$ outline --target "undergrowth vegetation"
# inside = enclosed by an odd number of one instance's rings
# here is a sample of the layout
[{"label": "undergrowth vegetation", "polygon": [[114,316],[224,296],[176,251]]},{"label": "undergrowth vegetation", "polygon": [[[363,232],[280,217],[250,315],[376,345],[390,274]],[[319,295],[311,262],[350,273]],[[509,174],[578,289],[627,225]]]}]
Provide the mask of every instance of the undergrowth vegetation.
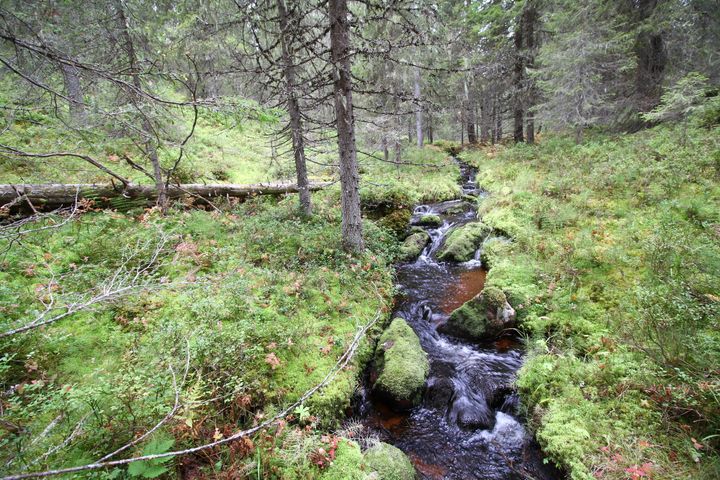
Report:
[{"label": "undergrowth vegetation", "polygon": [[177,391],[179,405],[173,416],[150,437],[122,454],[156,453],[211,442],[269,418],[319,382],[335,364],[359,328],[380,314],[378,326],[363,340],[354,360],[324,389],[275,427],[252,438],[230,444],[230,449],[212,449],[175,461],[140,462],[124,468],[85,474],[91,478],[155,477],[169,470],[257,478],[310,478],[322,475],[346,440],[322,433],[334,429],[345,416],[361,365],[373,354],[369,343],[387,316],[387,300],[393,296],[390,263],[397,254],[397,244],[388,232],[366,221],[367,253],[361,257],[348,256],[340,247],[339,207],[334,194],[315,195],[316,215],[310,220],[297,215],[293,195],[280,201],[261,198],[228,208],[224,213],[176,209],[164,217],[154,210],[85,212],[69,222],[49,219],[36,231],[1,242],[0,305],[3,332],[37,319],[47,307],[52,314],[62,310],[61,305],[82,302],[99,293],[92,285],[135,285],[139,288],[41,328],[0,339],[0,366],[4,424],[0,438],[0,460],[4,470],[18,472],[89,463],[137,438],[174,409]]},{"label": "undergrowth vegetation", "polygon": [[361,199],[366,206],[394,209],[408,208],[414,204],[453,199],[458,197],[461,191],[457,182],[460,176],[459,166],[446,152],[433,146],[428,146],[422,149],[415,147],[407,147],[399,163],[386,162],[379,158],[360,155],[361,175]]},{"label": "undergrowth vegetation", "polygon": [[548,458],[566,468],[573,479],[604,478],[708,479],[720,476],[718,455],[720,423],[720,289],[720,134],[719,130],[684,126],[661,126],[631,135],[596,135],[577,145],[568,137],[546,137],[536,146],[491,147],[464,152],[463,158],[479,168],[478,183],[491,194],[478,202],[483,222],[513,238],[510,244],[498,243],[485,254],[491,266],[486,284],[506,290],[528,337],[529,358],[519,374],[518,384],[532,424]]},{"label": "undergrowth vegetation", "polygon": [[[192,136],[184,147],[182,159],[174,170],[172,181],[182,183],[234,183],[243,184],[276,181],[291,181],[296,177],[291,157],[276,134],[281,128],[280,112],[264,109],[249,100],[243,100],[236,114],[231,115],[206,109],[201,110]],[[132,167],[131,161],[148,171],[150,167],[143,153],[125,132],[113,130],[112,126],[97,125],[84,129],[81,136],[58,118],[54,110],[49,107],[35,110],[18,111],[2,117],[6,127],[0,134],[0,143],[30,153],[70,153],[90,156],[120,175],[136,183],[153,183],[140,169]],[[41,158],[4,156],[0,160],[0,176],[4,183],[107,183],[110,179],[105,173],[83,160],[75,157],[55,157]],[[168,168],[176,163],[180,150],[176,147],[163,147],[159,151],[160,162]],[[333,168],[311,164],[309,170],[311,180],[333,176]],[[171,125],[166,135],[177,139],[176,144],[189,133],[188,126]],[[327,164],[332,157],[331,153],[314,155],[311,159]],[[185,111],[186,121],[191,125],[192,117]],[[0,103],[6,100],[0,92]]]}]

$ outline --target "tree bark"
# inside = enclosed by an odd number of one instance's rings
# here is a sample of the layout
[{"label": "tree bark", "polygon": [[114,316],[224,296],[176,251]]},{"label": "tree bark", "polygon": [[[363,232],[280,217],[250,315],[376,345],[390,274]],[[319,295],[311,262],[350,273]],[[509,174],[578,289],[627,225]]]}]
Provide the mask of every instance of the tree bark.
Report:
[{"label": "tree bark", "polygon": [[416,123],[416,138],[418,147],[422,148],[424,143],[423,120],[423,112],[421,102],[420,68],[416,67],[414,69],[414,96],[416,112],[415,111]]},{"label": "tree bark", "polygon": [[[645,26],[641,26],[636,40],[635,49],[637,60],[636,89],[640,97],[640,108],[645,111],[653,108],[659,103],[662,92],[662,84],[667,64],[667,54],[662,32],[652,30]],[[637,24],[644,24],[650,20],[659,2],[655,0],[638,0],[637,5]]]},{"label": "tree bark", "polygon": [[432,144],[434,141],[434,136],[432,120],[432,116],[428,110],[426,118],[428,120],[426,121],[427,135],[428,142]]},{"label": "tree bark", "polygon": [[347,251],[358,253],[364,249],[359,189],[359,174],[354,127],[349,28],[347,0],[328,0],[328,12],[330,23],[331,58],[333,63],[334,99],[340,161],[341,200],[342,212],[342,246]]},{"label": "tree bark", "polygon": [[492,124],[491,105],[489,93],[484,92],[480,110],[480,143],[486,144],[490,142],[493,129]]},{"label": "tree bark", "polygon": [[530,111],[528,111],[526,117],[526,142],[529,144],[535,144],[535,133],[534,118],[534,114]]},{"label": "tree bark", "polygon": [[[535,28],[538,18],[536,7],[533,1],[529,1],[526,5],[523,14],[523,23],[525,47],[524,53],[526,63],[528,68],[532,68],[534,64],[536,49],[536,41]],[[527,143],[534,144],[535,138],[534,113],[532,109],[536,103],[537,90],[531,77],[524,80],[528,83],[526,91],[524,108],[526,116],[526,139]]]},{"label": "tree bark", "polygon": [[[168,204],[166,192],[166,185],[159,158],[157,144],[153,134],[154,130],[149,119],[141,107],[141,98],[139,92],[135,91],[130,94],[137,108],[140,112],[142,117],[142,125],[144,132],[144,142],[147,155],[153,168],[153,175],[158,193],[157,198],[157,204],[164,213],[167,210]],[[139,74],[138,63],[133,40],[130,34],[128,21],[124,9],[123,0],[116,0],[115,4],[116,6],[118,18],[118,25],[125,44],[125,49],[128,59],[132,83],[136,90],[140,90],[142,86]]]},{"label": "tree bark", "polygon": [[82,89],[77,69],[62,62],[61,67],[63,75],[66,94],[69,100],[69,111],[71,122],[75,125],[84,125],[86,122],[86,113]]},{"label": "tree bark", "polygon": [[524,142],[524,112],[523,97],[524,93],[523,89],[524,71],[523,46],[523,24],[524,14],[522,14],[515,29],[514,35],[515,57],[513,75],[513,112],[514,126],[513,137],[515,142]]},{"label": "tree bark", "polygon": [[500,107],[500,100],[496,98],[495,101],[495,108],[494,106],[495,114],[495,125],[496,123],[495,132],[495,143],[500,143],[502,139],[503,133],[503,113]]},{"label": "tree bark", "polygon": [[465,105],[465,113],[468,144],[477,144],[477,138],[475,132],[475,125],[476,121],[475,116],[474,97],[472,94],[471,89],[468,85],[467,80],[464,81]]},{"label": "tree bark", "polygon": [[309,217],[312,213],[311,198],[308,186],[308,178],[305,154],[303,124],[299,102],[296,90],[296,75],[294,61],[289,45],[290,41],[289,36],[289,15],[284,0],[276,0],[277,6],[280,30],[280,36],[283,66],[283,72],[286,88],[286,102],[289,116],[297,181],[299,192],[299,201],[302,212]]}]

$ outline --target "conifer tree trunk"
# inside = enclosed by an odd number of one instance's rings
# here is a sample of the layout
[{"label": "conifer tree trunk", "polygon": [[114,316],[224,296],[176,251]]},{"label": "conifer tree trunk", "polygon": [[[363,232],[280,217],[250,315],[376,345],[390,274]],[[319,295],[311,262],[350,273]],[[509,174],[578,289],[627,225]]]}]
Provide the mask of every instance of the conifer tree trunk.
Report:
[{"label": "conifer tree trunk", "polygon": [[495,114],[495,143],[500,143],[502,139],[503,133],[503,112],[500,106],[500,99],[496,97],[495,102],[495,108],[494,106]]},{"label": "conifer tree trunk", "polygon": [[328,11],[330,23],[331,58],[333,63],[334,99],[340,163],[341,200],[342,214],[342,245],[345,250],[355,253],[361,252],[364,248],[362,230],[359,188],[359,174],[354,127],[349,29],[347,0],[328,0]]},{"label": "conifer tree trunk", "polygon": [[428,142],[432,144],[434,141],[433,135],[434,133],[433,131],[432,116],[428,110],[426,117],[427,121],[426,119],[427,136]]},{"label": "conifer tree trunk", "polygon": [[84,125],[86,120],[86,113],[82,90],[79,76],[75,67],[62,63],[61,68],[64,80],[66,95],[69,100],[69,112],[72,123],[76,125]]},{"label": "conifer tree trunk", "polygon": [[[167,209],[168,205],[168,200],[165,183],[162,170],[160,163],[156,141],[153,137],[154,130],[147,116],[142,114],[143,119],[142,124],[144,132],[144,141],[146,153],[150,161],[153,168],[153,175],[158,194],[157,199],[157,204],[164,213]],[[116,6],[118,18],[118,25],[125,44],[125,49],[128,59],[132,84],[137,91],[133,92],[131,95],[138,109],[140,109],[141,97],[139,92],[142,87],[138,69],[137,58],[122,0],[116,0],[115,4]]]},{"label": "conifer tree trunk", "polygon": [[667,54],[664,39],[661,31],[655,30],[643,25],[652,15],[660,2],[656,0],[640,0],[636,3],[638,11],[636,22],[641,25],[636,39],[635,50],[637,61],[636,88],[640,96],[640,103],[639,107],[643,110],[649,110],[656,106],[659,102],[662,91],[662,84],[667,64]]},{"label": "conifer tree trunk", "polygon": [[416,121],[416,138],[418,147],[422,149],[424,142],[423,133],[423,113],[421,101],[420,71],[418,67],[415,67],[414,72],[414,96],[416,112],[415,111]]},{"label": "conifer tree trunk", "polygon": [[483,98],[480,109],[480,143],[486,144],[489,142],[492,134],[492,117],[491,113],[492,108],[491,106],[490,97],[487,92],[484,92]]},{"label": "conifer tree trunk", "polygon": [[[525,42],[525,55],[528,68],[534,67],[534,60],[536,47],[535,26],[538,20],[536,7],[533,2],[528,2],[523,13],[523,27],[524,31],[523,35]],[[536,102],[537,91],[531,77],[525,80],[529,83],[525,97],[526,131],[526,142],[532,144],[535,142],[535,136],[534,113],[532,109]]]},{"label": "conifer tree trunk", "polygon": [[465,113],[468,144],[477,144],[477,138],[475,132],[475,124],[476,122],[475,115],[474,98],[471,89],[468,85],[467,81],[464,81],[465,105]]},{"label": "conifer tree trunk", "polygon": [[515,142],[524,142],[524,106],[523,91],[524,71],[523,44],[524,12],[518,20],[518,24],[515,29],[514,36],[515,56],[513,74],[513,114],[514,126],[513,137]]},{"label": "conifer tree trunk", "polygon": [[311,200],[305,155],[303,124],[299,102],[296,91],[296,75],[293,57],[289,47],[290,35],[289,15],[284,0],[276,0],[277,5],[283,66],[283,72],[286,88],[286,103],[290,120],[290,128],[292,139],[295,167],[298,187],[300,208],[305,215],[310,216],[312,212]]}]

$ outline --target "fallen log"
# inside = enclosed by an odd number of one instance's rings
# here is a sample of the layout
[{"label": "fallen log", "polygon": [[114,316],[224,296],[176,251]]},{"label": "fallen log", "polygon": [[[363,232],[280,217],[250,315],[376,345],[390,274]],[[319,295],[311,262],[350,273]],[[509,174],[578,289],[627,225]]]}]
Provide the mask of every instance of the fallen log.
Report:
[{"label": "fallen log", "polygon": [[[45,209],[71,205],[81,199],[91,200],[98,206],[112,205],[113,200],[144,200],[151,202],[157,200],[157,192],[154,186],[131,184],[126,186],[110,184],[0,184],[0,209],[8,210],[23,205],[32,209]],[[210,201],[219,198],[244,198],[257,195],[279,195],[298,192],[298,185],[290,183],[262,183],[258,184],[190,184],[168,185],[168,198],[176,199],[189,196]],[[309,185],[310,191],[316,191],[329,186],[334,182],[314,182]]]}]

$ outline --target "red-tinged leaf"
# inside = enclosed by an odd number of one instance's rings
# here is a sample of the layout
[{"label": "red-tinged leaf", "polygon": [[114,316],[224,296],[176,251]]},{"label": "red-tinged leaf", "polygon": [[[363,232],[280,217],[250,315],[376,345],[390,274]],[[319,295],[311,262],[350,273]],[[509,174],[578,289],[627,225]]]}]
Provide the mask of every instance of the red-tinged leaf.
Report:
[{"label": "red-tinged leaf", "polygon": [[272,370],[274,370],[279,366],[280,366],[281,362],[275,354],[276,353],[268,353],[265,358],[265,362],[271,366]]}]

